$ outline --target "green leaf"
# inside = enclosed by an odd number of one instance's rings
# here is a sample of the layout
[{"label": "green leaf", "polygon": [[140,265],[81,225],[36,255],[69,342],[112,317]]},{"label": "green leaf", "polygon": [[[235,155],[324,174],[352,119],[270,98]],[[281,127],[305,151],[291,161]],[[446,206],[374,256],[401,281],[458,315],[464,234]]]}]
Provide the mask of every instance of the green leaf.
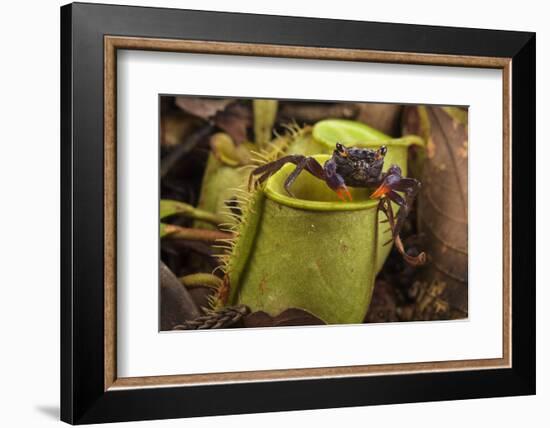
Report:
[{"label": "green leaf", "polygon": [[216,133],[210,137],[210,145],[214,156],[223,164],[234,167],[247,164],[250,162],[251,154],[246,144],[242,144],[236,145],[230,135],[223,133]]},{"label": "green leaf", "polygon": [[163,219],[176,214],[185,216],[192,219],[201,220],[214,224],[221,224],[224,220],[221,216],[204,210],[199,209],[188,204],[174,200],[164,199],[160,201],[160,218]]},{"label": "green leaf", "polygon": [[385,141],[391,139],[391,137],[365,124],[356,121],[339,119],[329,119],[318,122],[313,128],[313,135],[314,139],[333,148],[337,142],[347,145],[354,145],[358,143],[364,143]]},{"label": "green leaf", "polygon": [[277,114],[278,106],[278,101],[265,99],[254,99],[253,102],[254,124],[254,131],[255,141],[260,147],[264,147],[268,144],[272,137],[272,133]]}]

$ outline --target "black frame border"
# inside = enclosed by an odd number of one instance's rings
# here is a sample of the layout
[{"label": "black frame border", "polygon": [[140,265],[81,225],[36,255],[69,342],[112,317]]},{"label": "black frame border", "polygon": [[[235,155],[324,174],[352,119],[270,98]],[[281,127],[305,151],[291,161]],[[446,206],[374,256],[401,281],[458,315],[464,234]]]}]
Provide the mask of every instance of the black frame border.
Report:
[{"label": "black frame border", "polygon": [[[522,395],[535,393],[535,121],[535,33],[290,17],[77,3],[61,7],[61,420],[76,424],[325,408]],[[512,58],[512,243],[512,368],[504,369],[372,376],[366,377],[299,380],[233,384],[114,390],[104,391],[103,246],[104,226],[103,75],[104,35],[325,47],[454,55],[486,56]]]}]

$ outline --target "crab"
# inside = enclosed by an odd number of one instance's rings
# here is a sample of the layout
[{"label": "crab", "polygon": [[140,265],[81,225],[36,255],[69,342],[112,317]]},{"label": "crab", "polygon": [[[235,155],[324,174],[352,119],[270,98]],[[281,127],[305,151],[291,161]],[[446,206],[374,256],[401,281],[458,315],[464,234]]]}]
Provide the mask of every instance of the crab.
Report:
[{"label": "crab", "polygon": [[[392,238],[383,245],[388,245],[393,241],[398,251],[409,264],[417,266],[425,263],[426,257],[424,251],[416,256],[409,255],[405,250],[399,234],[406,218],[421,187],[421,183],[416,179],[402,176],[402,171],[398,165],[393,164],[383,173],[384,160],[388,149],[385,145],[377,149],[350,147],[337,143],[331,157],[322,165],[314,158],[296,154],[285,156],[256,168],[251,172],[249,186],[253,183],[260,184],[265,181],[287,163],[295,164],[296,168],[289,174],[284,183],[284,188],[290,196],[295,197],[291,189],[292,184],[304,170],[326,183],[342,201],[352,201],[352,196],[348,187],[369,188],[374,189],[369,198],[380,200],[378,209],[384,213],[392,233]],[[394,215],[391,201],[399,206],[398,215]]]}]

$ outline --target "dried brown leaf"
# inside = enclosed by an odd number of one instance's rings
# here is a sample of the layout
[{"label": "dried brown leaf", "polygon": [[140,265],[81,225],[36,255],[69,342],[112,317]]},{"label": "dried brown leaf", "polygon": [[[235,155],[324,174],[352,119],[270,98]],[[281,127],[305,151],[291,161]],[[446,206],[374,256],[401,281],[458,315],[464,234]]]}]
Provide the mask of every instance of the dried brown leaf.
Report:
[{"label": "dried brown leaf", "polygon": [[247,139],[247,129],[252,126],[252,114],[250,106],[243,104],[232,99],[216,99],[192,97],[176,97],[175,102],[177,106],[186,112],[200,118],[208,121],[227,133],[231,136],[236,143],[241,143]]},{"label": "dried brown leaf", "polygon": [[175,104],[180,108],[186,112],[203,119],[208,120],[220,111],[222,111],[230,104],[235,101],[231,99],[214,99],[191,97],[184,97],[180,96],[175,98]]},{"label": "dried brown leaf", "polygon": [[201,314],[198,308],[187,289],[182,285],[178,279],[168,267],[162,262],[160,262],[160,277],[161,293],[160,298],[161,302],[160,306],[161,310],[160,316],[161,326],[161,330],[171,330],[174,326],[183,322],[197,318]]},{"label": "dried brown leaf", "polygon": [[420,135],[428,141],[428,148],[423,164],[421,175],[422,188],[418,200],[418,231],[426,235],[426,250],[431,260],[425,271],[426,281],[440,280],[448,284],[442,297],[449,302],[451,308],[467,314],[468,290],[467,282],[468,274],[468,185],[467,127],[464,122],[457,120],[458,115],[450,115],[444,108],[436,107],[415,106],[405,108],[403,132]]},{"label": "dried brown leaf", "polygon": [[217,126],[231,136],[237,144],[244,142],[247,138],[247,130],[252,124],[252,115],[250,107],[236,103],[228,106],[222,111],[218,111],[215,116],[211,119],[215,124]]}]

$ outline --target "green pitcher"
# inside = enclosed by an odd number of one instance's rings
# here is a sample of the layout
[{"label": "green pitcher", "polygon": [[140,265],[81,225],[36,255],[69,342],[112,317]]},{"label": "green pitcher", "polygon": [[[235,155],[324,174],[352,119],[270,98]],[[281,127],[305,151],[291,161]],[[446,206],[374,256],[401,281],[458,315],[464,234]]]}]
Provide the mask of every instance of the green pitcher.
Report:
[{"label": "green pitcher", "polygon": [[[245,215],[233,251],[225,268],[230,285],[229,304],[246,304],[254,311],[264,311],[274,316],[289,308],[304,309],[329,324],[352,323],[361,323],[368,309],[374,284],[378,228],[378,201],[370,199],[368,189],[352,189],[353,202],[343,202],[321,181],[307,173],[301,174],[293,185],[294,197],[289,196],[283,187],[284,181],[294,168],[292,164],[287,164],[267,180],[264,188],[255,192]],[[329,155],[314,155],[321,164],[329,159]]]}]

